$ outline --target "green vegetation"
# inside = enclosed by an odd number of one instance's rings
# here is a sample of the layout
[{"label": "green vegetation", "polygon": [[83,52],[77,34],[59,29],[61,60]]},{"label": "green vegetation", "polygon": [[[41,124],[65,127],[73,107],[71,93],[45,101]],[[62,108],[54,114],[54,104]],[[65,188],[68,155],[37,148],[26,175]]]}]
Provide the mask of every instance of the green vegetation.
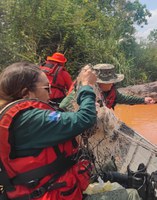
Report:
[{"label": "green vegetation", "polygon": [[124,85],[142,83],[156,80],[157,74],[157,30],[152,31],[149,37],[149,43],[137,43],[134,36],[135,30],[134,25],[136,24],[140,26],[147,24],[146,18],[151,16],[148,10],[136,0],[134,3],[126,0],[39,0],[1,0],[0,5],[0,38],[0,53],[1,51],[0,66],[1,69],[9,64],[17,61],[26,60],[39,64],[49,55],[56,51],[64,53],[68,59],[67,65],[66,65],[70,73],[75,77],[82,66],[88,63],[94,64],[101,63],[111,63],[116,66],[117,72],[125,74],[125,78]]}]

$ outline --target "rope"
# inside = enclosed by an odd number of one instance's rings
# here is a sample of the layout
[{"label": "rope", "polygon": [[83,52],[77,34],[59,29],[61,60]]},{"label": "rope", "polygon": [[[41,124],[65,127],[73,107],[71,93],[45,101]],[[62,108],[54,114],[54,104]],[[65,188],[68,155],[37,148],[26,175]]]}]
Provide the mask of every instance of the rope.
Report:
[{"label": "rope", "polygon": [[[137,141],[137,137],[136,139],[131,137],[132,136],[127,135],[123,133],[119,130],[117,130],[119,134],[120,134],[130,141],[130,140],[135,143],[149,151],[157,155],[157,149],[153,149],[156,148],[157,148],[157,147],[154,146],[154,148],[146,145],[146,144],[143,143],[145,142]],[[140,140],[143,139],[145,138],[140,138]]]}]

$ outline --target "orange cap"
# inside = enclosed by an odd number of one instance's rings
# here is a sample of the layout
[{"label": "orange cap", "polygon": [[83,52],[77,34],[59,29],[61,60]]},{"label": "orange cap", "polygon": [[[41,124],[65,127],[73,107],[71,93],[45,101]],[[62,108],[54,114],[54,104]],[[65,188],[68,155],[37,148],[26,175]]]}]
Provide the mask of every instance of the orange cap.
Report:
[{"label": "orange cap", "polygon": [[58,62],[63,63],[67,62],[67,60],[64,56],[64,54],[56,52],[56,54],[55,52],[52,56],[48,56],[47,59],[47,60],[54,61]]}]

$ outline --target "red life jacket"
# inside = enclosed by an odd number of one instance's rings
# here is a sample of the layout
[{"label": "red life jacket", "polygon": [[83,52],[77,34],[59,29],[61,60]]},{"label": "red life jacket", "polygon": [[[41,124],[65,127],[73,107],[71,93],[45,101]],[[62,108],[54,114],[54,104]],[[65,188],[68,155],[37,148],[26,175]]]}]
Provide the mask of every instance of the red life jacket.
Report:
[{"label": "red life jacket", "polygon": [[11,151],[11,146],[9,142],[9,128],[12,123],[15,116],[21,112],[31,108],[45,109],[54,110],[48,104],[35,100],[20,100],[15,102],[14,102],[7,106],[1,111],[0,116],[0,169],[1,167],[0,176],[0,185],[3,185],[6,190],[9,199],[18,200],[36,199],[41,200],[65,200],[69,199],[82,200],[82,192],[88,186],[90,177],[87,169],[90,165],[89,160],[81,160],[77,161],[73,159],[74,155],[78,152],[77,145],[72,144],[77,141],[75,140],[71,141],[71,140],[53,147],[44,148],[38,156],[30,156],[11,159],[9,156]]},{"label": "red life jacket", "polygon": [[64,98],[66,95],[66,91],[70,88],[67,88],[65,80],[67,81],[70,81],[65,79],[68,79],[68,77],[63,77],[64,75],[64,73],[62,72],[66,71],[65,67],[62,65],[56,62],[50,61],[45,61],[47,62],[40,66],[40,69],[46,74],[48,79],[49,79],[49,83],[50,83],[52,88],[51,91],[50,98],[51,100],[55,99]]},{"label": "red life jacket", "polygon": [[116,97],[116,91],[114,85],[109,92],[109,93],[105,99],[105,103],[108,108],[113,108],[114,109]]}]

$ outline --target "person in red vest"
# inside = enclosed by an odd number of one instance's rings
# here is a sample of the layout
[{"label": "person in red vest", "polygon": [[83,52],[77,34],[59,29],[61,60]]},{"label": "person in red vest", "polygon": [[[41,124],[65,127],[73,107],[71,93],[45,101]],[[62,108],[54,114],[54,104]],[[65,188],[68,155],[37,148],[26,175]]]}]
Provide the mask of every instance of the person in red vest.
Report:
[{"label": "person in red vest", "polygon": [[97,82],[100,89],[101,94],[102,98],[101,100],[103,101],[108,108],[110,108],[114,109],[114,108],[116,104],[126,104],[130,105],[141,104],[154,104],[155,102],[152,97],[147,97],[143,98],[134,96],[125,95],[119,92],[116,88],[115,84],[122,81],[124,79],[124,75],[122,74],[116,74],[115,72],[115,68],[113,65],[109,64],[98,64],[92,67],[96,71],[97,75]]},{"label": "person in red vest", "polygon": [[51,55],[53,56],[48,56],[46,62],[39,67],[46,73],[44,74],[46,74],[50,84],[51,84],[51,89],[50,100],[53,104],[53,102],[60,103],[66,95],[66,94],[70,87],[72,83],[72,79],[70,74],[68,72],[65,67],[65,64],[67,61],[66,57],[61,53],[57,52],[53,54]]},{"label": "person in red vest", "polygon": [[4,69],[0,75],[0,151],[0,186],[2,186],[0,193],[0,199],[7,195],[6,199],[15,200],[29,200],[33,199],[42,200],[58,200],[69,199],[81,200],[83,197],[83,192],[87,187],[89,183],[90,175],[92,168],[91,161],[88,160],[81,156],[81,152],[77,151],[80,149],[75,137],[94,125],[96,121],[95,94],[93,88],[96,81],[96,76],[87,65],[81,76],[82,86],[79,91],[77,101],[81,108],[76,112],[61,112],[55,110],[48,104],[51,92],[51,88],[46,75],[39,67],[27,62],[20,62],[11,65]]}]

